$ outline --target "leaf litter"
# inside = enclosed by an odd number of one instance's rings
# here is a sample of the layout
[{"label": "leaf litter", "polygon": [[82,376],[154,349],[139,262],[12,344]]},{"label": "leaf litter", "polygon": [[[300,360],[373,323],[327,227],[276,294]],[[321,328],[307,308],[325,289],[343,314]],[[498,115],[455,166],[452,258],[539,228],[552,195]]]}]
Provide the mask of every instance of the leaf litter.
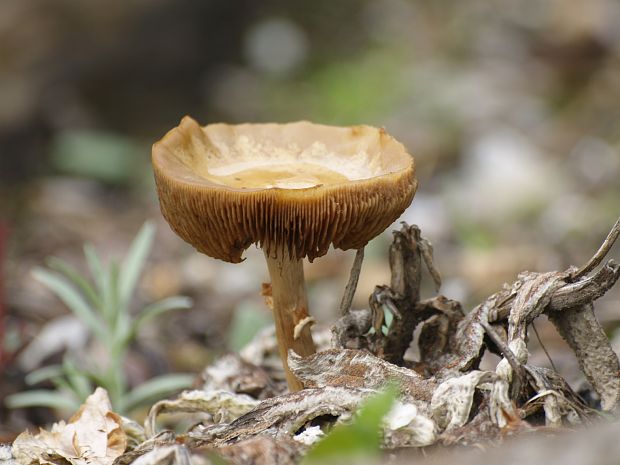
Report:
[{"label": "leaf litter", "polygon": [[18,436],[13,443],[13,456],[18,463],[29,464],[52,465],[66,463],[73,465],[111,465],[115,459],[123,454],[127,446],[127,436],[122,427],[123,421],[119,415],[111,411],[111,405],[106,391],[100,387],[96,390],[67,422],[61,421],[53,425],[50,431],[42,430],[34,435],[26,431]]},{"label": "leaf litter", "polygon": [[[391,285],[377,287],[370,297],[368,310],[351,310],[350,295],[359,274],[364,251],[358,253],[341,307],[342,316],[330,330],[315,329],[320,352],[305,358],[289,352],[289,365],[306,389],[286,394],[273,331],[263,331],[238,354],[225,355],[203,371],[196,390],[183,392],[175,399],[158,402],[151,409],[144,428],[111,412],[106,392],[99,388],[67,423],[61,422],[38,434],[22,433],[13,444],[10,457],[2,457],[2,463],[95,465],[240,464],[296,463],[346,427],[354,428],[364,407],[392,385],[397,392],[390,408],[381,412],[379,446],[394,451],[433,446],[476,445],[485,447],[501,443],[506,437],[545,428],[558,432],[591,422],[616,408],[620,395],[619,360],[595,315],[593,302],[605,294],[620,278],[620,266],[612,260],[602,263],[620,229],[619,220],[596,255],[580,269],[541,273],[523,272],[511,283],[465,314],[460,303],[439,295],[427,300],[419,300],[423,264],[428,268],[438,290],[442,280],[432,261],[432,247],[416,226],[403,225],[390,248]],[[548,316],[573,351],[598,403],[589,406],[555,370],[530,364],[527,345],[530,325],[543,314]],[[204,419],[183,432],[157,431],[157,418],[164,412],[200,412]],[[480,362],[486,350],[502,356],[494,370],[480,370]],[[408,362],[404,353],[416,341],[419,347],[420,359]],[[394,322],[386,328],[385,310],[394,315]],[[417,341],[412,338],[417,326],[421,327]]]}]

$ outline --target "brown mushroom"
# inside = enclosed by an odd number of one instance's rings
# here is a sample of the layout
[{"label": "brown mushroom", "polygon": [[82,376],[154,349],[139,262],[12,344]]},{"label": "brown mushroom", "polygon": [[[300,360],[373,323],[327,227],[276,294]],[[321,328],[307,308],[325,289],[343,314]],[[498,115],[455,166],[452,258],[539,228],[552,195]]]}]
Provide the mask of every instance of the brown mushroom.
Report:
[{"label": "brown mushroom", "polygon": [[361,248],[394,221],[410,203],[416,190],[413,159],[402,145],[383,130],[367,126],[337,127],[301,122],[282,124],[212,124],[201,128],[192,118],[186,117],[153,146],[152,160],[162,213],[174,231],[199,251],[212,257],[235,263],[242,261],[242,253],[253,243],[264,250],[271,279],[273,310],[279,347],[290,390],[303,388],[288,368],[287,355],[290,348],[303,357],[314,353],[315,349],[310,330],[302,260],[305,256],[312,260],[327,253],[330,245],[344,250]]}]

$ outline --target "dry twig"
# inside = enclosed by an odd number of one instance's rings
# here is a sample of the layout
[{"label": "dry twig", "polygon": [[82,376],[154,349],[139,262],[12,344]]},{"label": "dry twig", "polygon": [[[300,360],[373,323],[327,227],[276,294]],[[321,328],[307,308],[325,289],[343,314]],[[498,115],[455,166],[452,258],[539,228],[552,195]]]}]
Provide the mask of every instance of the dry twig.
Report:
[{"label": "dry twig", "polygon": [[364,257],[364,246],[356,251],[355,258],[351,270],[349,280],[346,286],[339,308],[339,315],[344,316],[349,312],[357,287]]},{"label": "dry twig", "polygon": [[574,273],[572,275],[572,280],[575,280],[587,274],[599,265],[607,255],[617,239],[620,235],[620,216],[608,234],[601,246],[592,258],[583,266]]}]

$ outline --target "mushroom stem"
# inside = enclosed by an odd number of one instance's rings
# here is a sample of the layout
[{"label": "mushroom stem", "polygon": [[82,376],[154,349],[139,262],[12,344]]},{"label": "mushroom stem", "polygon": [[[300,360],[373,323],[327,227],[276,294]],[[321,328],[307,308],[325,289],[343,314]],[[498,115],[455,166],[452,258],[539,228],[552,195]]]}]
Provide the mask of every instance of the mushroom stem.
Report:
[{"label": "mushroom stem", "polygon": [[309,318],[302,259],[291,258],[287,250],[279,249],[274,256],[265,252],[266,259],[271,280],[271,288],[273,304],[273,312],[280,355],[282,360],[288,385],[291,392],[300,390],[304,387],[288,368],[288,350],[291,349],[299,355],[304,357],[315,353],[315,347],[310,330]]}]

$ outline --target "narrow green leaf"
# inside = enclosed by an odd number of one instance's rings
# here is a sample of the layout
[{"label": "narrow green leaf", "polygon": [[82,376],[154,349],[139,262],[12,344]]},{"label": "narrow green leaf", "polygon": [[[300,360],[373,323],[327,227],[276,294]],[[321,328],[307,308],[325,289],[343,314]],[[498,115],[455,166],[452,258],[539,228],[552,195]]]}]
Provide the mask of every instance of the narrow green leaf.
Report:
[{"label": "narrow green leaf", "polygon": [[102,294],[104,286],[103,284],[104,276],[104,269],[100,259],[96,252],[95,248],[90,244],[84,244],[84,252],[90,272],[95,282],[100,294]]},{"label": "narrow green leaf", "polygon": [[338,463],[354,463],[362,457],[367,460],[378,456],[380,452],[381,432],[381,423],[383,418],[389,411],[397,396],[397,388],[390,384],[385,390],[365,400],[356,416],[351,423],[338,425],[309,451],[302,463],[303,465]]},{"label": "narrow green leaf", "polygon": [[155,229],[154,225],[150,222],[146,222],[142,227],[132,243],[123,263],[120,270],[119,283],[119,292],[120,302],[123,307],[127,307],[129,304],[139,277],[151,248],[154,239]]},{"label": "narrow green leaf", "polygon": [[131,315],[127,312],[120,312],[118,316],[115,331],[115,343],[117,346],[119,351],[124,351],[129,345],[133,340],[135,336],[134,327],[135,321],[132,321]]},{"label": "narrow green leaf", "polygon": [[125,309],[121,309],[119,303],[119,296],[118,292],[119,286],[119,268],[118,264],[112,261],[107,272],[104,272],[103,287],[102,291],[103,299],[103,304],[105,318],[109,328],[114,331],[118,323],[119,314],[128,311]]},{"label": "narrow green leaf", "polygon": [[122,401],[122,410],[128,411],[148,401],[157,400],[176,391],[190,387],[195,379],[195,375],[189,374],[172,374],[161,376],[154,378],[138,386],[128,393]]},{"label": "narrow green leaf", "polygon": [[104,342],[106,341],[106,333],[102,328],[101,323],[93,310],[89,305],[70,283],[66,278],[58,276],[42,268],[35,268],[32,273],[34,277],[46,286],[59,297],[76,316],[97,337]]},{"label": "narrow green leaf", "polygon": [[59,272],[66,276],[70,281],[77,285],[82,292],[89,300],[91,304],[100,309],[102,303],[101,299],[92,286],[77,270],[67,263],[55,257],[50,257],[47,261],[50,268]]},{"label": "narrow green leaf", "polygon": [[107,379],[107,377],[103,374],[101,369],[98,367],[95,369],[89,369],[87,368],[83,370],[84,374],[92,385],[104,388],[109,392],[111,388],[111,381]]},{"label": "narrow green leaf", "polygon": [[79,397],[75,391],[72,388],[64,375],[52,378],[51,377],[51,382],[54,384],[56,392],[65,392],[70,393],[77,398]]},{"label": "narrow green leaf", "polygon": [[72,411],[77,410],[80,406],[80,402],[76,399],[70,398],[58,392],[46,390],[33,390],[8,396],[5,400],[5,405],[11,409],[20,408],[37,407],[39,406]]},{"label": "narrow green leaf", "polygon": [[63,372],[63,369],[61,365],[48,365],[50,366],[43,367],[29,373],[25,378],[26,383],[30,385],[34,385],[44,381],[46,381],[56,377],[62,376]]},{"label": "narrow green leaf", "polygon": [[384,336],[387,336],[388,333],[392,323],[394,319],[394,316],[392,312],[388,307],[387,305],[383,305],[384,317],[384,323],[381,329]]},{"label": "narrow green leaf", "polygon": [[93,387],[85,372],[81,371],[67,356],[63,360],[63,369],[71,390],[76,394],[80,401],[84,401],[93,391]]},{"label": "narrow green leaf", "polygon": [[142,309],[131,325],[131,330],[127,336],[130,340],[132,339],[143,324],[159,315],[173,310],[186,309],[191,308],[193,302],[190,298],[182,296],[172,296],[148,305]]},{"label": "narrow green leaf", "polygon": [[123,373],[117,371],[113,373],[108,373],[105,375],[107,380],[109,380],[109,384],[105,388],[108,392],[111,404],[116,412],[123,415],[127,413],[126,409],[124,407],[124,401],[126,390]]}]

